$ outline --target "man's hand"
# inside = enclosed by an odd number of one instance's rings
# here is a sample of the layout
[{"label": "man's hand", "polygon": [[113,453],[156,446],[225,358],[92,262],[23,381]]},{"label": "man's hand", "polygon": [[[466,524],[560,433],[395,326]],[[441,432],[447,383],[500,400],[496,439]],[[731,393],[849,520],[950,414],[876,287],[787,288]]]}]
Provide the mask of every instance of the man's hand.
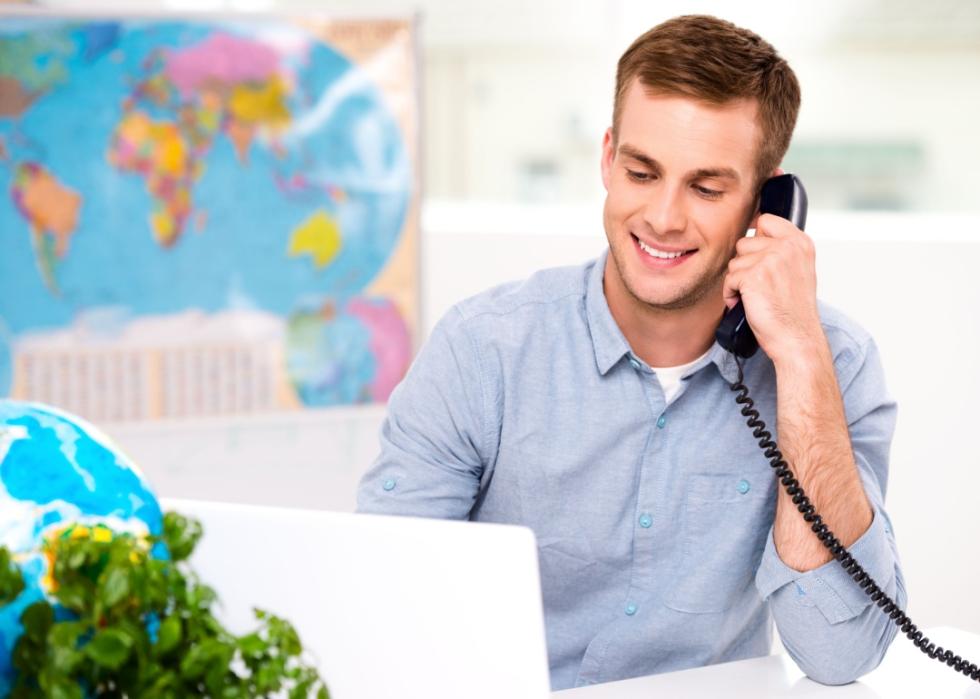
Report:
[{"label": "man's hand", "polygon": [[732,308],[741,296],[749,324],[764,351],[777,365],[782,360],[791,360],[824,338],[817,307],[816,296],[815,254],[812,239],[789,221],[771,214],[763,214],[758,217],[755,237],[740,239],[736,245],[736,255],[729,264],[724,286],[724,296],[727,307]]},{"label": "man's hand", "polygon": [[[873,516],[856,467],[830,348],[822,328],[817,306],[814,244],[810,238],[788,220],[765,213],[758,218],[755,237],[739,239],[724,285],[725,302],[730,308],[742,297],[748,322],[761,346],[776,367],[778,430],[782,452],[819,513],[845,546],[849,546],[868,529]],[[780,558],[790,567],[800,571],[811,570],[829,561],[831,557],[787,495],[780,487],[774,529],[774,542]]]}]

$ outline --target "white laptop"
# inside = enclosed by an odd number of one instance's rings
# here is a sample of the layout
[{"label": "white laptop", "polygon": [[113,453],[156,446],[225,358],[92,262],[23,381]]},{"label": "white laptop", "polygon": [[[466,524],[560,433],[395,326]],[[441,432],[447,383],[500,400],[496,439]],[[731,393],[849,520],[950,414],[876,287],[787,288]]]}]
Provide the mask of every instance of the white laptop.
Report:
[{"label": "white laptop", "polygon": [[311,651],[333,699],[548,699],[549,681],[536,547],[532,531],[522,527],[164,499],[161,506],[201,520],[205,532],[191,562],[203,581],[217,589],[222,603],[220,618],[237,634],[254,627],[251,607],[261,607],[292,621],[306,649]]}]

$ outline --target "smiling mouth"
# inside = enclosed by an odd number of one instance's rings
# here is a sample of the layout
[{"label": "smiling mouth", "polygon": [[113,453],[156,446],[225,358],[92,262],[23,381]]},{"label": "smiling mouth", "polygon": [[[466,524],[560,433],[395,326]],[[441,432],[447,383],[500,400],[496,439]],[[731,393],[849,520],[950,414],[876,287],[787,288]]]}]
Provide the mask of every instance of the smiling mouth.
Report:
[{"label": "smiling mouth", "polygon": [[671,260],[693,254],[697,249],[681,251],[665,251],[648,245],[641,240],[636,235],[630,234],[638,244],[641,250],[651,257],[656,259],[665,260]]}]

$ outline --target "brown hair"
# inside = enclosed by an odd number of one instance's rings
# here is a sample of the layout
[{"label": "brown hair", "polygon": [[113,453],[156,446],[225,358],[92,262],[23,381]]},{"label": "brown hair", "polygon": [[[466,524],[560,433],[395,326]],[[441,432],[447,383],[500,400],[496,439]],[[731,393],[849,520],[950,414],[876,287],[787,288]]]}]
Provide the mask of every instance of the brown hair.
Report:
[{"label": "brown hair", "polygon": [[761,140],[756,173],[758,186],[778,164],[788,148],[800,106],[800,88],[794,72],[770,44],[754,33],[721,19],[704,15],[687,15],[665,21],[638,37],[620,58],[617,69],[612,131],[614,144],[617,139],[621,111],[626,92],[636,76],[649,91],[695,98],[716,105],[743,98],[758,99]]}]

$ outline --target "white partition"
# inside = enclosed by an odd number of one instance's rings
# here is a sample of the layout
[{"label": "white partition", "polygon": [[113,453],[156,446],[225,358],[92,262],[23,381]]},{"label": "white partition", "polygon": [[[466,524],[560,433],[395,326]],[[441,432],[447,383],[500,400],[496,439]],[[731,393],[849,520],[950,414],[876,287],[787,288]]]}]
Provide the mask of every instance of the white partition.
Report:
[{"label": "white partition", "polygon": [[[910,592],[910,609],[920,626],[951,625],[980,632],[980,606],[972,595],[980,572],[975,494],[980,492],[980,454],[975,447],[977,403],[980,396],[980,313],[980,218],[959,216],[842,214],[812,212],[808,230],[817,242],[819,295],[870,328],[881,349],[890,388],[899,403],[899,423],[894,443],[888,503],[899,541]],[[143,467],[159,492],[167,496],[345,510],[353,509],[356,482],[376,454],[378,429],[385,409],[375,406],[289,416],[106,427]],[[599,207],[543,209],[430,205],[423,219],[423,326],[428,329],[458,299],[500,282],[520,278],[540,267],[576,263],[594,256],[604,247]]]}]

